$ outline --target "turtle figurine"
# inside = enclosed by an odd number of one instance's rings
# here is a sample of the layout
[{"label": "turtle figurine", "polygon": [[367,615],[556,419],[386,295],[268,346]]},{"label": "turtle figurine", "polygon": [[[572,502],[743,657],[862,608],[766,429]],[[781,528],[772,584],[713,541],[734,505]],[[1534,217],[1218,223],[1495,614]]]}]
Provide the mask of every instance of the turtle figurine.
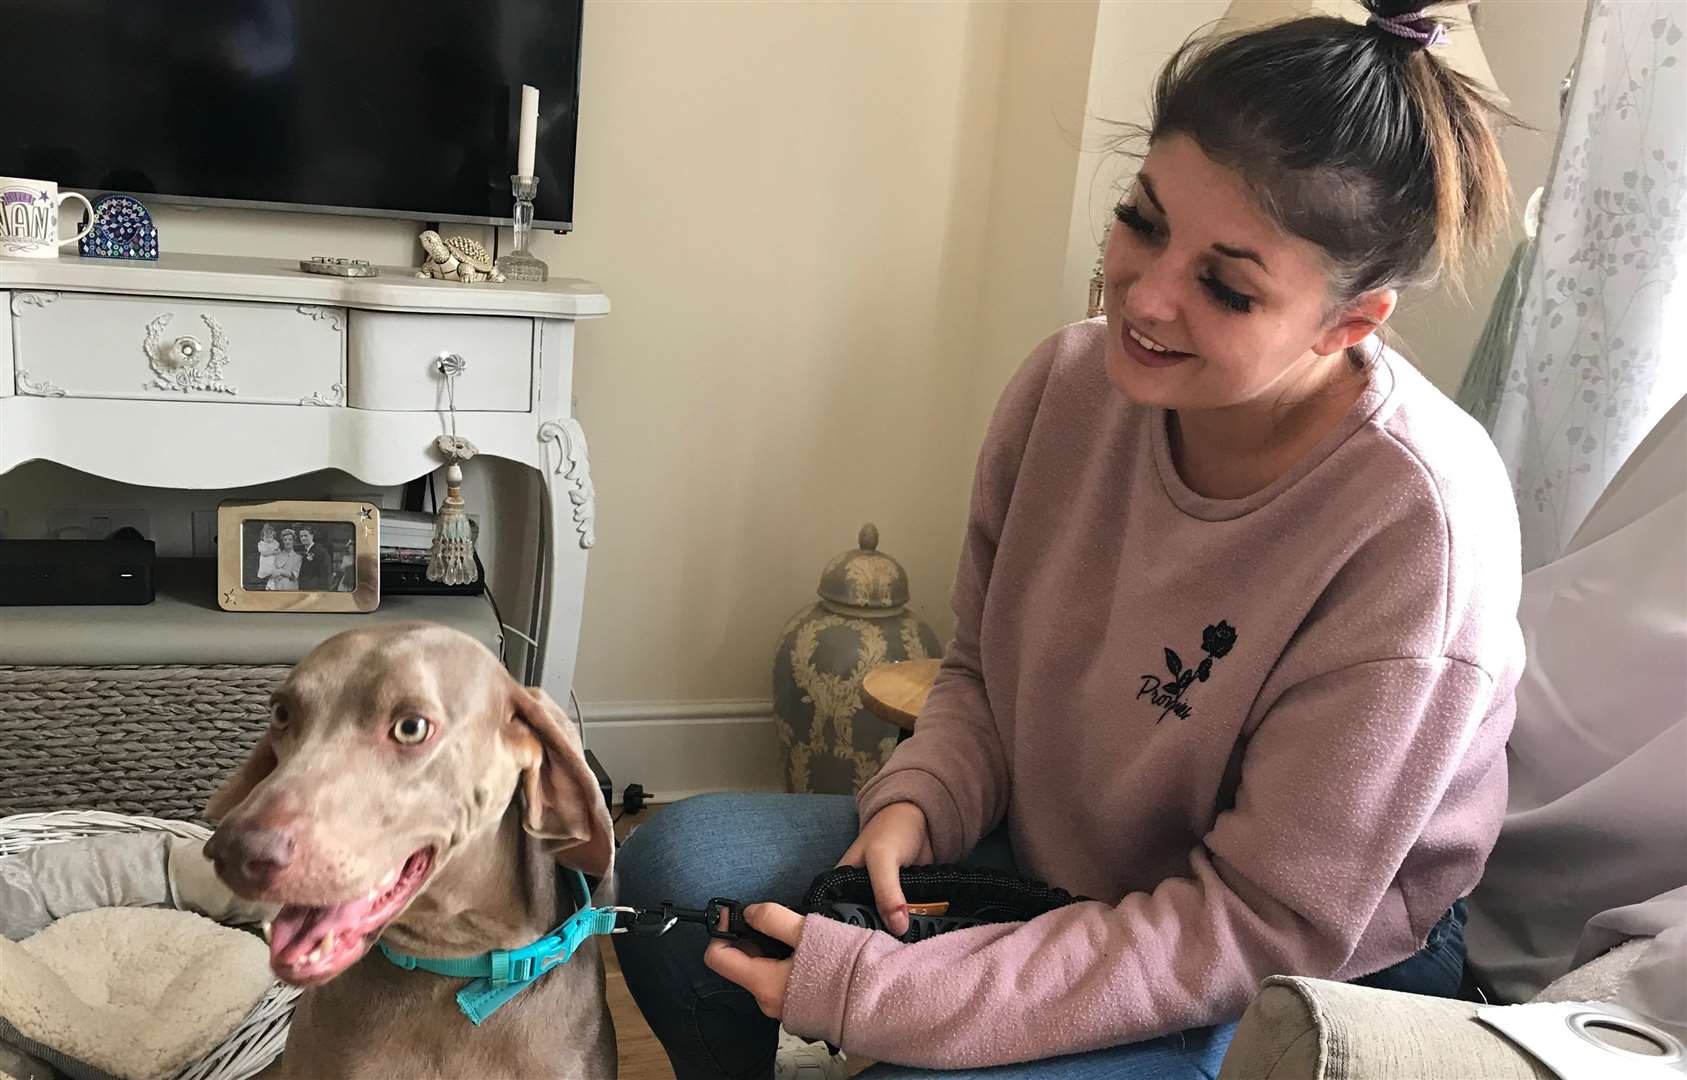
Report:
[{"label": "turtle figurine", "polygon": [[432,229],[420,233],[419,241],[425,252],[424,261],[417,272],[416,277],[471,283],[487,280],[494,282],[505,282],[505,276],[495,268],[490,257],[482,245],[471,239],[459,236],[445,238]]}]

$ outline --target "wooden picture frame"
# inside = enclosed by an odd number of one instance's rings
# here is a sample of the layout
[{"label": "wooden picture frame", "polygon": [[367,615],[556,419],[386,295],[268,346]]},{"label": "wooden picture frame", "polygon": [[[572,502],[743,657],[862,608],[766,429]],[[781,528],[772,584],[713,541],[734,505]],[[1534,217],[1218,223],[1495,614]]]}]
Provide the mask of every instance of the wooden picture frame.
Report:
[{"label": "wooden picture frame", "polygon": [[226,503],[218,507],[218,605],[228,611],[341,612],[369,612],[379,607],[379,508],[366,502],[280,500],[260,503]]}]

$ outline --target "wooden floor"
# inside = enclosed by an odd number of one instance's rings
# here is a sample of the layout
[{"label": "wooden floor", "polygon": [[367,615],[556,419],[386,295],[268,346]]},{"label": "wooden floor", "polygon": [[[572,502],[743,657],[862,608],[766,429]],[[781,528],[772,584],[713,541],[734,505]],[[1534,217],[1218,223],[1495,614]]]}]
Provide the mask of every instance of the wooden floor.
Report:
[{"label": "wooden floor", "polygon": [[[608,1000],[617,1038],[620,1080],[673,1080],[673,1074],[664,1051],[643,1017],[629,993],[612,944],[603,940],[601,947],[605,962]],[[623,840],[658,807],[652,805],[635,818],[624,818],[616,823],[615,830],[618,840]]]},{"label": "wooden floor", "polygon": [[613,947],[606,944],[603,949],[606,969],[608,999],[616,1033],[620,1080],[673,1080],[673,1074],[665,1054],[656,1038],[649,1028],[627,990],[625,979],[618,964]]},{"label": "wooden floor", "polygon": [[[673,1073],[665,1053],[628,992],[624,976],[618,964],[613,946],[605,943],[602,948],[605,960],[608,998],[618,1044],[619,1080],[673,1080]],[[623,839],[640,822],[648,820],[651,810],[646,810],[635,820],[623,819],[616,827],[617,835]],[[868,1066],[872,1062],[850,1058],[850,1072],[852,1076]]]}]

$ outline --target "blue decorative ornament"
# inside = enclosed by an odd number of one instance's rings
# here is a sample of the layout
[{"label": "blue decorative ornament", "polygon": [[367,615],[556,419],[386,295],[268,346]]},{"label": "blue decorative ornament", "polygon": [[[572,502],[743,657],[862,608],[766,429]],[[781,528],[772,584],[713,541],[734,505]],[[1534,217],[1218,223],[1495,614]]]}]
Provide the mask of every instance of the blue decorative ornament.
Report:
[{"label": "blue decorative ornament", "polygon": [[133,197],[119,194],[105,194],[93,200],[94,227],[79,242],[79,255],[90,258],[157,260],[159,253],[158,232],[146,207]]},{"label": "blue decorative ornament", "polygon": [[857,548],[837,556],[823,571],[818,590],[819,602],[797,612],[783,630],[774,661],[771,688],[787,791],[853,794],[875,775],[897,744],[898,729],[869,711],[861,698],[861,680],[876,666],[897,661],[940,657],[943,651],[934,631],[909,610],[910,590],[907,573],[897,561],[877,549],[880,535],[871,522],[860,529]]}]

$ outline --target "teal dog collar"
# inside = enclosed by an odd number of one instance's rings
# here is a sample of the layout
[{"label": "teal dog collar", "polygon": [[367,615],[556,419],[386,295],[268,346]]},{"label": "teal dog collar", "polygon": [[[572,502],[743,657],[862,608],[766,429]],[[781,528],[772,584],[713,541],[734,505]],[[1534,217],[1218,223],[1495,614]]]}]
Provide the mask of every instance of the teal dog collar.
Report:
[{"label": "teal dog collar", "polygon": [[555,967],[568,961],[585,941],[594,936],[616,933],[618,916],[630,909],[593,906],[584,874],[574,871],[581,895],[580,907],[561,926],[529,945],[513,950],[494,950],[469,958],[437,959],[412,956],[379,942],[378,949],[391,963],[405,970],[419,970],[446,976],[473,979],[455,995],[461,1011],[477,1026],[495,1011]]}]

